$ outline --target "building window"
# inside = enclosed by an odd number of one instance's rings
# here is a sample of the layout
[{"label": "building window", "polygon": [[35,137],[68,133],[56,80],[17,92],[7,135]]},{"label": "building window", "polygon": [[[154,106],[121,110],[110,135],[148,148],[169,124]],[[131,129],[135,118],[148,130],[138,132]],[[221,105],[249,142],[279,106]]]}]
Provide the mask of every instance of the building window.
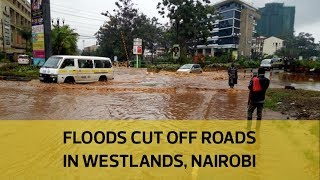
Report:
[{"label": "building window", "polygon": [[234,17],[234,11],[226,11],[228,12],[221,13],[220,16],[224,19],[229,19]]},{"label": "building window", "polygon": [[240,21],[239,20],[235,20],[235,22],[234,26],[240,28]]},{"label": "building window", "polygon": [[234,44],[235,41],[234,37],[226,37],[228,38],[223,38],[219,39],[218,45],[219,43],[219,45],[230,44]]},{"label": "building window", "polygon": [[240,19],[241,17],[241,13],[239,11],[235,11],[235,18]]},{"label": "building window", "polygon": [[220,38],[222,36],[231,36],[233,32],[232,33],[232,28],[228,28],[228,29],[221,30],[220,29],[219,34]]},{"label": "building window", "polygon": [[219,26],[219,28],[223,28],[232,27],[233,25],[233,20],[232,19],[228,20],[220,21]]}]

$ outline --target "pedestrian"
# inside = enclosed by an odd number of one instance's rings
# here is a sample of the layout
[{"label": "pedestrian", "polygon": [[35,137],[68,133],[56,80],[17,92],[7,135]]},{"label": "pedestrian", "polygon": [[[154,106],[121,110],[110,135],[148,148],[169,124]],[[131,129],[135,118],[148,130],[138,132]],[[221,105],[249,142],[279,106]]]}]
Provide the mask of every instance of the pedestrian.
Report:
[{"label": "pedestrian", "polygon": [[258,71],[258,76],[253,77],[250,82],[248,87],[250,91],[249,96],[248,106],[247,117],[248,120],[252,120],[252,116],[255,109],[257,109],[257,120],[261,120],[262,118],[262,112],[264,104],[265,99],[265,95],[270,83],[270,81],[269,79],[265,77],[265,72],[264,68],[259,68]]},{"label": "pedestrian", "polygon": [[235,66],[233,62],[232,62],[231,66],[228,68],[229,82],[230,89],[231,88],[235,87],[233,86],[237,84],[238,76],[238,70],[236,66]]}]

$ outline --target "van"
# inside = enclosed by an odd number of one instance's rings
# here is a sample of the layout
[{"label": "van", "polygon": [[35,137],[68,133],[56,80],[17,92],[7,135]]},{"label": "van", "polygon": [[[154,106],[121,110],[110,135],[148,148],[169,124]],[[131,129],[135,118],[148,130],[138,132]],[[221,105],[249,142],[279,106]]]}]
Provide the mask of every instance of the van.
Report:
[{"label": "van", "polygon": [[110,58],[103,57],[87,56],[61,56],[57,55],[59,56],[54,56],[50,57],[40,69],[39,80],[43,82],[66,83],[86,83],[98,81],[105,81],[109,80],[114,79],[114,72]]}]

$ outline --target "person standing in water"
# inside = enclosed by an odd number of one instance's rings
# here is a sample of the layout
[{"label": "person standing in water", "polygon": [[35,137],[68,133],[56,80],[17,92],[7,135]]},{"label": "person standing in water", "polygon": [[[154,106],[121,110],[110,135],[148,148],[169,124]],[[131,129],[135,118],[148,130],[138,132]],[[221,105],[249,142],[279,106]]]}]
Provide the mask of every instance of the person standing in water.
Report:
[{"label": "person standing in water", "polygon": [[238,71],[237,66],[236,68],[233,62],[230,67],[228,69],[229,80],[229,84],[230,88],[234,88],[234,85],[236,85],[238,80]]},{"label": "person standing in water", "polygon": [[265,71],[263,68],[259,68],[258,71],[258,76],[254,76],[250,82],[248,88],[250,90],[249,97],[248,105],[247,120],[252,120],[252,116],[255,109],[257,109],[257,120],[261,120],[262,118],[262,112],[264,104],[265,99],[265,95],[270,83],[270,81],[269,79],[265,77]]}]

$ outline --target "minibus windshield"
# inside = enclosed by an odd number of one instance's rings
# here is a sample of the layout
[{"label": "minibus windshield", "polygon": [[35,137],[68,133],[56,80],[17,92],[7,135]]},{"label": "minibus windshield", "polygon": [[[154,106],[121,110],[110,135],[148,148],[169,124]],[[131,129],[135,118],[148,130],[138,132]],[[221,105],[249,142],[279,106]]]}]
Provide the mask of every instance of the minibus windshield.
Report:
[{"label": "minibus windshield", "polygon": [[62,58],[63,57],[50,57],[45,63],[43,66],[43,67],[48,68],[58,68],[59,63]]}]

